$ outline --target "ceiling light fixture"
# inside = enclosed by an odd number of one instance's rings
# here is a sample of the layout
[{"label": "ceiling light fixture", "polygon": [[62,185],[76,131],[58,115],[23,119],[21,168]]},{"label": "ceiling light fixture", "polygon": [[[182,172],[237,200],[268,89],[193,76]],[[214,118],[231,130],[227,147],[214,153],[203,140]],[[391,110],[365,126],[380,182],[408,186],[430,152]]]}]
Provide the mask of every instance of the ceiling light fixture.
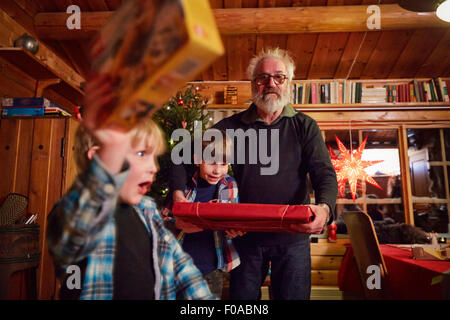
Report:
[{"label": "ceiling light fixture", "polygon": [[448,22],[450,22],[450,0],[446,0],[439,5],[436,11],[436,15],[442,20]]},{"label": "ceiling light fixture", "polygon": [[431,12],[435,11],[438,18],[446,22],[450,22],[450,0],[400,0],[398,4],[404,9],[415,12]]}]

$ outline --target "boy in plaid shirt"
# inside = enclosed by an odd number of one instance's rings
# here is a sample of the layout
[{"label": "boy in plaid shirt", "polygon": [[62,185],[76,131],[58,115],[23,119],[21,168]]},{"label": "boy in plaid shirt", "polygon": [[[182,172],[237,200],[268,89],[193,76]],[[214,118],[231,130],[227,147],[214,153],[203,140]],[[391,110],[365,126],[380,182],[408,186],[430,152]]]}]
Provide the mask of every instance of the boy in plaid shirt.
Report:
[{"label": "boy in plaid shirt", "polygon": [[161,131],[153,121],[146,119],[128,133],[123,132],[117,128],[96,129],[95,116],[94,112],[99,109],[92,94],[92,88],[97,89],[97,95],[104,95],[110,88],[99,80],[91,83],[91,97],[94,101],[84,123],[96,140],[99,149],[94,152],[92,148],[85,150],[87,157],[92,158],[88,163],[80,164],[83,171],[77,177],[69,191],[55,205],[48,218],[47,239],[49,250],[53,258],[56,272],[59,277],[69,276],[66,270],[73,265],[80,267],[82,287],[78,290],[67,285],[67,280],[63,280],[60,294],[62,298],[97,299],[173,299],[177,298],[190,299],[214,299],[210,292],[207,284],[189,256],[183,251],[175,237],[165,228],[153,200],[145,195],[152,182],[157,171],[156,157],[164,151],[164,144]]},{"label": "boy in plaid shirt", "polygon": [[[175,228],[180,230],[178,237],[185,251],[190,254],[194,261],[195,265],[199,268],[208,284],[211,291],[217,298],[221,299],[223,283],[223,272],[229,272],[240,264],[239,257],[230,239],[245,233],[235,230],[220,231],[204,230],[179,219],[175,219]],[[228,175],[229,165],[226,160],[228,154],[232,152],[232,140],[227,138],[225,132],[214,129],[208,129],[218,131],[220,139],[216,139],[211,143],[204,138],[202,145],[202,154],[205,154],[205,149],[213,150],[211,154],[211,159],[203,159],[199,161],[194,153],[194,160],[197,164],[197,169],[188,181],[183,194],[188,202],[208,202],[212,201],[234,203],[238,203],[238,187],[234,178]],[[165,209],[164,214],[170,215],[169,211]]]}]

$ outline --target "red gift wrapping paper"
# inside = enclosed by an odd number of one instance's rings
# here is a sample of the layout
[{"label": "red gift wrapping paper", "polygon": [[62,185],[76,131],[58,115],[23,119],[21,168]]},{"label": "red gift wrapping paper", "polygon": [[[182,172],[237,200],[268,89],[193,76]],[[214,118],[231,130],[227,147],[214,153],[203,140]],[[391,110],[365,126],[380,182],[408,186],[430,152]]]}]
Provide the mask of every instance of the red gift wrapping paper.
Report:
[{"label": "red gift wrapping paper", "polygon": [[302,224],[312,222],[314,214],[308,205],[288,205],[233,203],[208,203],[176,202],[173,206],[172,211],[175,217],[204,229],[217,230],[227,230],[232,229],[249,232],[282,232],[299,233],[299,231],[291,227],[292,224]]}]

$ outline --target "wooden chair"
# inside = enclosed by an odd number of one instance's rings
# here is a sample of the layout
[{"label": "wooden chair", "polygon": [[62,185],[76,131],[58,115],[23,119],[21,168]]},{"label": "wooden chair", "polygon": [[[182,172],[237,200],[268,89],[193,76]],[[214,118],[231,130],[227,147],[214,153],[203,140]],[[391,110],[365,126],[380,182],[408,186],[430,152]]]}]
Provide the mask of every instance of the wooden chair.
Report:
[{"label": "wooden chair", "polygon": [[[386,267],[380,249],[379,244],[373,224],[370,216],[363,212],[344,212],[344,220],[350,235],[350,239],[357,267],[364,292],[365,299],[376,300],[389,298],[388,275]],[[368,272],[367,268],[374,265],[379,267],[380,271],[381,289],[369,289],[367,282],[368,278],[373,275],[373,271]]]}]

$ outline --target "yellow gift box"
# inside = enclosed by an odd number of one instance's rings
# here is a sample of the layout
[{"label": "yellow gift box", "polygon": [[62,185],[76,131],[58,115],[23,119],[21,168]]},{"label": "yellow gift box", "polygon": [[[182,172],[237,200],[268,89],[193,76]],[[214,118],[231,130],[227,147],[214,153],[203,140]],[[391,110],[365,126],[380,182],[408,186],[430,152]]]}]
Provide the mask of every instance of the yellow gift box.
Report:
[{"label": "yellow gift box", "polygon": [[127,0],[111,17],[95,39],[92,48],[93,63],[91,68],[97,73],[110,75],[114,83],[113,92],[116,99],[111,105],[106,106],[101,112],[98,119],[102,126],[113,123],[128,129],[134,126],[141,118],[149,116],[159,109],[172,95],[224,53],[223,46],[210,5],[208,0]]}]

